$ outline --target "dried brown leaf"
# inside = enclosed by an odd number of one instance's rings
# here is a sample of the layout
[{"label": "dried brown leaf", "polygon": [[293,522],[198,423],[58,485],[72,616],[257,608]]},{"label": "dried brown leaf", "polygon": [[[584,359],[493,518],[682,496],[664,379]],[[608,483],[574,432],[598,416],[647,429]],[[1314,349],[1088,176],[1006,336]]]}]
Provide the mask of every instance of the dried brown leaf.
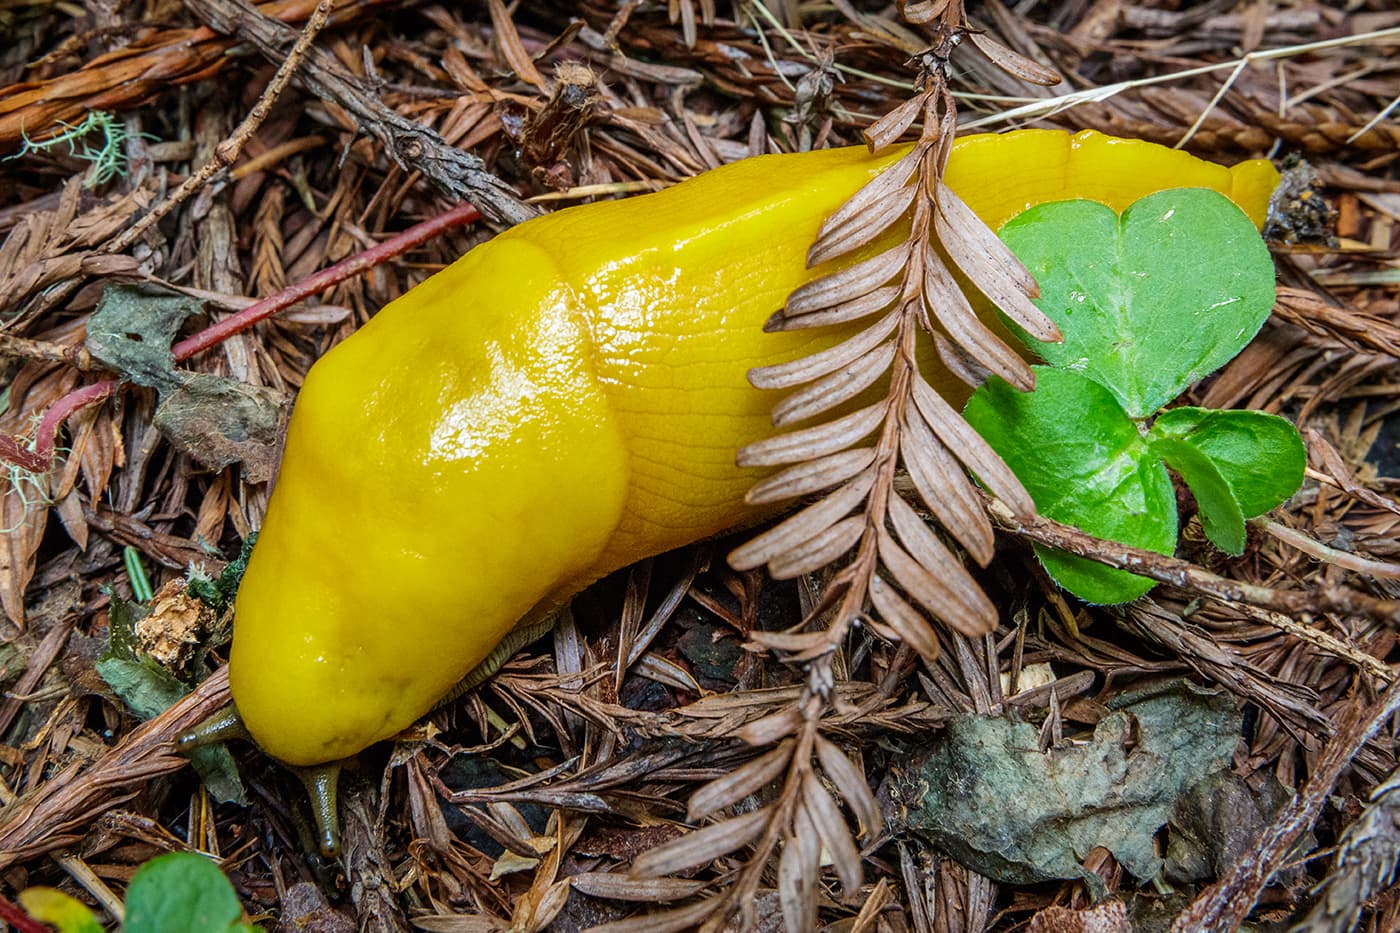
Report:
[{"label": "dried brown leaf", "polygon": [[[936,575],[951,574],[957,569],[963,569],[961,564],[938,536],[901,496],[892,496],[889,501],[888,515],[895,534],[906,551],[917,561]],[[991,607],[989,599],[985,607]]]},{"label": "dried brown leaf", "polygon": [[621,920],[607,922],[590,928],[590,933],[677,933],[696,929],[702,921],[711,916],[722,904],[716,899],[709,899],[667,911],[647,913]]},{"label": "dried brown leaf", "polygon": [[[903,217],[913,203],[918,191],[916,186],[897,187],[889,184],[887,191],[879,198],[855,212],[845,213],[850,201],[827,220],[815,244],[809,249],[807,259],[809,267],[814,267],[872,243],[882,233]],[[882,173],[872,185],[884,178]]]},{"label": "dried brown leaf", "polygon": [[787,433],[750,444],[739,451],[736,460],[739,467],[768,467],[800,462],[829,454],[843,449],[865,438],[880,425],[888,411],[890,401],[884,400],[831,422]]},{"label": "dried brown leaf", "polygon": [[982,567],[988,564],[994,552],[994,532],[975,490],[963,469],[915,410],[904,420],[901,441],[901,455],[908,474],[925,505],[934,516]]},{"label": "dried brown leaf", "polygon": [[549,84],[536,68],[523,43],[503,0],[488,0],[488,8],[498,43],[504,58],[518,77],[543,92],[548,93]]},{"label": "dried brown leaf", "polygon": [[1035,339],[1056,343],[1063,339],[1058,327],[1035,306],[1031,299],[1040,296],[1039,287],[1030,273],[1015,255],[955,192],[940,180],[934,222],[939,241],[953,262],[985,296]]},{"label": "dried brown leaf", "polygon": [[786,309],[776,312],[764,323],[764,330],[769,333],[832,326],[858,320],[892,305],[899,297],[901,290],[899,284],[878,288],[868,293],[822,310],[809,312],[796,316],[790,315]]},{"label": "dried brown leaf", "polygon": [[924,302],[952,340],[975,360],[1023,392],[1034,388],[1034,376],[1025,360],[983,324],[939,255],[930,247],[926,247],[924,257]]},{"label": "dried brown leaf", "polygon": [[857,396],[887,373],[896,351],[896,343],[892,340],[878,346],[841,370],[814,382],[788,396],[776,405],[773,412],[773,424],[778,427],[788,426],[807,419],[841,405]]},{"label": "dried brown leaf", "polygon": [[737,770],[707,783],[693,793],[688,804],[687,819],[696,822],[757,792],[772,782],[783,772],[791,758],[794,742],[786,739],[772,750],[748,762]]},{"label": "dried brown leaf", "polygon": [[1061,83],[1062,77],[1056,70],[1042,65],[1018,53],[981,32],[970,30],[965,34],[973,45],[998,68],[1013,76],[1032,84],[1043,86],[1053,86]]},{"label": "dried brown leaf", "polygon": [[979,364],[954,343],[941,333],[934,331],[932,335],[936,353],[943,366],[962,382],[970,386],[980,386],[990,374],[989,370]]},{"label": "dried brown leaf", "polygon": [[785,652],[804,652],[819,648],[825,650],[829,645],[823,632],[771,632],[756,630],[750,633],[750,640],[753,644]]},{"label": "dried brown leaf", "polygon": [[771,560],[768,565],[770,575],[777,580],[793,579],[807,573],[811,573],[831,563],[844,554],[859,541],[866,526],[864,515],[853,515],[839,522],[795,548]]},{"label": "dried brown leaf", "polygon": [[907,241],[830,275],[825,275],[795,289],[786,299],[784,314],[790,318],[833,307],[863,296],[894,278],[904,267],[908,260],[911,245]]},{"label": "dried brown leaf", "polygon": [[863,874],[860,853],[854,843],[848,826],[840,809],[815,775],[809,771],[804,775],[802,803],[824,843],[840,880],[844,897],[849,898],[860,889]]},{"label": "dried brown leaf", "polygon": [[882,117],[864,131],[863,135],[870,149],[875,152],[879,152],[899,139],[920,116],[924,108],[925,100],[923,95],[918,95],[905,101]]},{"label": "dried brown leaf", "polygon": [[779,712],[765,716],[746,724],[737,731],[736,737],[748,744],[760,747],[770,745],[794,733],[803,721],[801,711],[795,706],[789,706]]},{"label": "dried brown leaf", "polygon": [[[917,189],[909,184],[919,167],[920,161],[917,149],[913,150],[891,165],[857,191],[822,223],[815,243],[808,253],[809,267],[854,249],[858,245],[849,241],[850,231],[866,229],[875,213],[887,214],[891,201],[896,199],[908,206]],[[893,215],[890,220],[876,228],[877,232],[886,228],[901,214],[902,210]]]},{"label": "dried brown leaf", "polygon": [[880,558],[895,582],[927,611],[964,634],[978,637],[994,630],[997,618],[996,607],[956,559],[944,548],[942,554],[924,553],[920,557],[933,559],[933,568],[914,558],[882,528],[878,533],[878,549]]},{"label": "dried brown leaf", "polygon": [[752,369],[747,373],[749,382],[758,389],[788,389],[814,381],[855,363],[859,358],[872,351],[892,333],[899,324],[900,315],[892,312],[849,338],[827,349],[786,363]]},{"label": "dried brown leaf", "polygon": [[916,2],[903,5],[902,14],[905,20],[912,24],[923,24],[931,22],[943,15],[951,0],[916,0]]},{"label": "dried brown leaf", "polygon": [[860,447],[843,451],[795,465],[754,486],[745,497],[745,502],[750,505],[768,504],[811,494],[836,486],[850,479],[874,462],[875,447]]},{"label": "dried brown leaf", "polygon": [[0,606],[15,625],[23,630],[26,622],[24,594],[34,573],[37,552],[47,526],[49,507],[42,494],[47,488],[48,477],[37,477],[33,483],[44,485],[29,487],[27,478],[20,484],[6,482],[0,493],[0,572]]},{"label": "dried brown leaf", "polygon": [[786,551],[812,538],[851,512],[868,493],[873,484],[873,477],[868,474],[858,477],[824,499],[802,510],[768,531],[728,554],[728,561],[735,570],[750,570],[765,565]]},{"label": "dried brown leaf", "polygon": [[786,930],[790,933],[803,933],[816,928],[817,887],[820,871],[821,838],[804,808],[798,807],[796,813],[792,832],[785,840],[778,870],[778,892]]},{"label": "dried brown leaf", "polygon": [[859,831],[864,838],[869,839],[882,830],[882,819],[878,805],[864,774],[848,756],[834,743],[819,735],[815,739],[815,747],[821,766],[859,821]]},{"label": "dried brown leaf", "polygon": [[766,810],[760,810],[729,819],[692,831],[640,854],[634,859],[630,874],[635,878],[658,877],[703,866],[750,843],[761,833],[771,816]]},{"label": "dried brown leaf", "polygon": [[568,879],[574,889],[590,896],[614,900],[646,902],[677,900],[692,896],[707,888],[707,882],[665,877],[639,879],[617,873],[598,871],[592,871],[572,876]]},{"label": "dried brown leaf", "polygon": [[[913,403],[934,433],[959,460],[972,473],[1014,512],[1025,515],[1035,515],[1034,502],[1015,475],[999,456],[936,391],[920,377],[913,380]],[[911,421],[914,413],[906,410],[906,418]]]},{"label": "dried brown leaf", "polygon": [[927,661],[936,660],[940,650],[939,644],[925,616],[908,604],[892,586],[877,574],[870,579],[869,594],[873,605],[884,625],[872,619],[869,624],[879,635],[893,641],[901,641],[908,645]]}]

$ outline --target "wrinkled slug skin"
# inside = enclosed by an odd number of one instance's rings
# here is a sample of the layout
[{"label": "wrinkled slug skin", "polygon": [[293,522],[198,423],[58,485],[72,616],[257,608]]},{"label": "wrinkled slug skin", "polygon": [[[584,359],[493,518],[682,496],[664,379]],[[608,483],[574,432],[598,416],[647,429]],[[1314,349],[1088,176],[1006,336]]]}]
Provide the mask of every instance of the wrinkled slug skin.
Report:
[{"label": "wrinkled slug skin", "polygon": [[[744,159],[656,194],[559,211],[504,232],[398,299],[313,367],[295,405],[279,479],[237,600],[230,676],[234,699],[251,733],[268,754],[294,765],[310,765],[345,757],[410,725],[485,657],[508,631],[613,569],[754,519],[741,497],[760,474],[734,466],[735,450],[770,433],[773,396],[750,388],[745,372],[831,345],[832,333],[764,334],[761,325],[795,287],[812,278],[803,260],[823,218],[900,153],[876,159],[860,148]],[[1145,193],[1177,185],[1210,187],[1231,195],[1258,224],[1277,176],[1266,162],[1222,168],[1152,144],[1044,130],[960,140],[949,163],[947,181],[994,227],[1033,203],[1088,196],[1120,210]],[[934,385],[961,397],[967,390],[928,366]]]}]

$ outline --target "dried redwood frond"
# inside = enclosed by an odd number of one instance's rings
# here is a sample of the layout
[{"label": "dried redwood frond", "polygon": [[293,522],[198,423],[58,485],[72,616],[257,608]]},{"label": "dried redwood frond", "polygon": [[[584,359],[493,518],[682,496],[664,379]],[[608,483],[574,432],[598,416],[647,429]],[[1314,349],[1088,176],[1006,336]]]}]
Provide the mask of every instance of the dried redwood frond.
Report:
[{"label": "dried redwood frond", "polygon": [[[729,555],[740,570],[764,565],[777,578],[809,572],[850,555],[828,586],[818,606],[833,618],[824,643],[793,635],[793,642],[768,642],[791,661],[809,663],[809,685],[816,691],[831,680],[821,658],[835,650],[854,621],[868,618],[874,630],[898,638],[928,658],[939,650],[931,618],[965,635],[985,635],[996,625],[996,608],[943,539],[894,488],[894,472],[903,465],[922,506],[981,565],[993,554],[993,531],[969,472],[1015,511],[1033,514],[1035,506],[1013,473],[918,371],[916,347],[927,339],[956,374],[971,382],[993,373],[1024,389],[1034,385],[1031,367],[978,316],[960,282],[959,273],[1024,329],[1041,339],[1058,339],[1058,330],[1031,302],[1037,286],[1027,270],[942,179],[954,127],[951,94],[937,75],[926,89],[872,128],[872,138],[886,143],[921,115],[924,135],[914,147],[828,218],[808,256],[812,266],[846,256],[884,236],[898,236],[900,243],[797,288],[766,328],[784,330],[881,316],[835,345],[805,358],[753,371],[749,379],[756,387],[795,390],[774,407],[773,423],[780,428],[835,412],[833,421],[761,442],[739,453],[744,465],[783,465],[787,468],[756,486],[747,501],[766,505],[835,488],[832,492]],[[842,408],[878,384],[887,384],[885,404],[845,414]]]},{"label": "dried redwood frond", "polygon": [[757,505],[785,499],[810,494],[839,485],[865,470],[873,462],[876,452],[871,446],[836,452],[824,457],[798,464],[753,487],[746,496],[746,504]]}]

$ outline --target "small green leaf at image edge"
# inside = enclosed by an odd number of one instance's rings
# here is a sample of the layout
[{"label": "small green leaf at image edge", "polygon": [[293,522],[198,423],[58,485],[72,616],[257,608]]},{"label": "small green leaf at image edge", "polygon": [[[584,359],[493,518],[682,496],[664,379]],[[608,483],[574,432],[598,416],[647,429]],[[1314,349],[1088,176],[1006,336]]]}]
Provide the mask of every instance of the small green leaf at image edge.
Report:
[{"label": "small green leaf at image edge", "polygon": [[127,892],[125,933],[225,933],[244,928],[239,922],[242,917],[242,908],[231,884],[218,867],[207,858],[191,853],[173,853],[157,857],[144,864],[134,875]]},{"label": "small green leaf at image edge", "polygon": [[55,889],[46,887],[33,887],[19,892],[17,898],[21,906],[32,918],[54,927],[61,933],[103,933],[103,928],[89,908],[69,895]]}]

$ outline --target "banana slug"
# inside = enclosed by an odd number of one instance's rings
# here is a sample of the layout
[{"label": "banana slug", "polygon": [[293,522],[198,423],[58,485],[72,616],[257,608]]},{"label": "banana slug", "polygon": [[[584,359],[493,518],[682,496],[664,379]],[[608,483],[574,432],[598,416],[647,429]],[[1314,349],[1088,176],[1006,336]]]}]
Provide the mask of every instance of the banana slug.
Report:
[{"label": "banana slug", "polygon": [[[856,148],[745,159],[651,195],[561,210],[503,232],[393,302],[313,367],[295,404],[279,478],[236,602],[229,682],[246,730],[268,754],[290,765],[313,766],[342,759],[400,731],[431,708],[518,626],[537,623],[587,584],[622,566],[753,520],[743,495],[761,474],[734,466],[737,449],[770,434],[772,397],[749,386],[747,370],[798,358],[839,339],[823,332],[764,333],[762,324],[793,289],[830,269],[806,270],[805,254],[822,220],[901,152],[876,157]],[[1121,208],[1163,187],[1208,186],[1229,195],[1260,225],[1278,175],[1267,161],[1225,168],[1152,144],[1083,133],[1031,130],[959,139],[948,164],[946,180],[993,229],[1032,204],[1078,196]],[[968,391],[947,374],[927,373],[934,386],[959,396]]]}]

